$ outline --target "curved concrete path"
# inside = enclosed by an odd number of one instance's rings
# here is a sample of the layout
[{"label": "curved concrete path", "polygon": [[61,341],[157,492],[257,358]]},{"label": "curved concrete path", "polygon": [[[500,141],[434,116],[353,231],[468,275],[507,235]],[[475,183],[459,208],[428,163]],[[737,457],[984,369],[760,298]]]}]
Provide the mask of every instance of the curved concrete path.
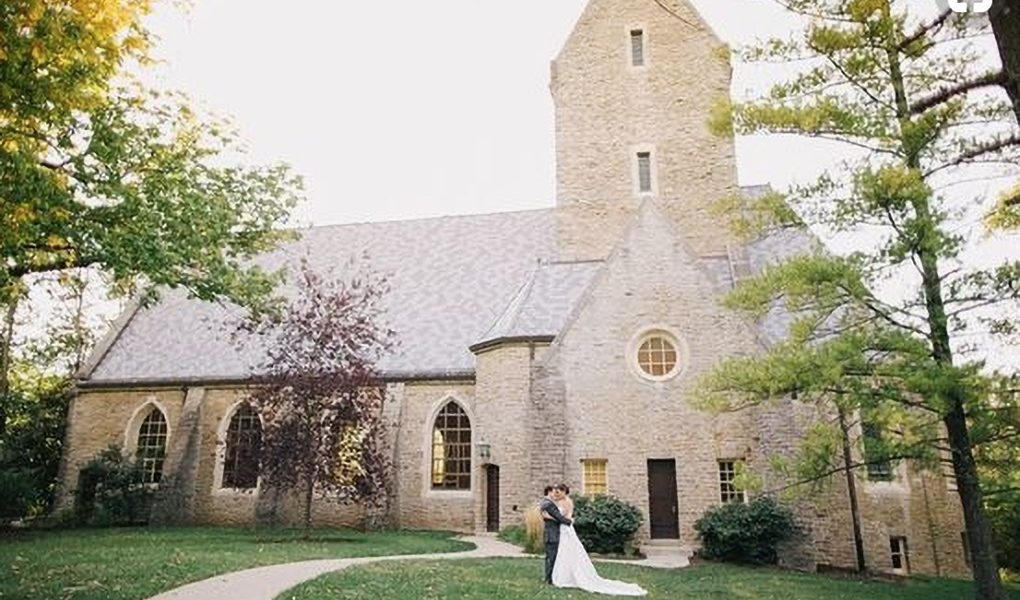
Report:
[{"label": "curved concrete path", "polygon": [[[475,549],[461,552],[408,555],[393,555],[339,559],[324,559],[281,564],[254,568],[222,575],[185,585],[150,598],[150,600],[272,600],[285,591],[299,584],[327,573],[342,570],[351,566],[387,561],[392,561],[485,558],[528,556],[518,547],[488,536],[465,536],[456,538],[476,545]],[[675,568],[686,565],[686,559],[683,564],[652,558],[638,561],[618,561],[630,564],[662,568]]]}]

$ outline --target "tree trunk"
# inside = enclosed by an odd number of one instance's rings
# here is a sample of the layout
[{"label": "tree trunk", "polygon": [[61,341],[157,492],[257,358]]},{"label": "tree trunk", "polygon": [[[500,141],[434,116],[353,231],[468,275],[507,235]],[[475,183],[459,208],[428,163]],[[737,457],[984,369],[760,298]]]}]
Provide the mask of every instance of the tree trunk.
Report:
[{"label": "tree trunk", "polygon": [[988,15],[997,43],[1004,70],[1007,76],[1007,81],[1005,87],[1011,101],[1018,124],[1020,124],[1020,0],[996,0],[997,4]]},{"label": "tree trunk", "polygon": [[15,324],[15,318],[19,300],[14,296],[6,303],[0,332],[0,439],[6,434],[7,405],[9,401],[11,353],[13,344],[13,336]]},{"label": "tree trunk", "polygon": [[74,331],[74,345],[70,376],[75,377],[83,366],[88,352],[91,348],[87,337],[87,329],[85,323],[85,297],[87,286],[87,274],[79,270],[72,284],[73,288],[75,309],[72,326]]},{"label": "tree trunk", "polygon": [[990,524],[984,511],[983,496],[978,478],[976,464],[972,452],[962,399],[956,398],[953,402],[953,410],[944,419],[949,437],[958,490],[962,506],[970,545],[974,577],[977,588],[977,597],[981,600],[1001,600],[1007,598],[1003,592],[997,562],[994,551]]},{"label": "tree trunk", "polygon": [[[1006,597],[1003,591],[991,535],[991,530],[983,504],[983,500],[966,419],[965,395],[955,381],[944,393],[949,409],[943,420],[947,430],[956,478],[968,536],[972,551],[972,566],[978,600],[1002,600]],[[923,250],[918,253],[922,265],[927,315],[934,360],[952,370],[953,358],[941,285],[942,281],[934,254]],[[924,204],[920,213],[924,216],[928,208]]]},{"label": "tree trunk", "polygon": [[[968,536],[972,551],[972,565],[978,600],[1002,600],[1006,597],[1003,591],[991,535],[991,530],[983,504],[983,500],[966,419],[965,395],[956,382],[944,393],[949,409],[943,420],[947,430],[956,478]],[[941,292],[941,279],[934,254],[920,252],[933,357],[937,363],[951,369],[953,361],[944,303]]]},{"label": "tree trunk", "polygon": [[312,535],[312,516],[311,511],[314,487],[314,479],[310,471],[308,472],[306,483],[307,483],[305,492],[304,503],[304,538],[306,541],[311,540]]},{"label": "tree trunk", "polygon": [[866,571],[866,564],[861,524],[861,519],[856,486],[855,474],[851,467],[853,463],[852,459],[849,430],[843,408],[838,408],[839,423],[842,435],[843,457],[849,495],[853,534],[858,572]]},{"label": "tree trunk", "polygon": [[[964,395],[959,382],[952,382],[949,389],[940,392],[949,408],[942,420],[947,428],[966,526],[972,550],[972,566],[976,589],[975,600],[1001,600],[1005,599],[990,533],[990,526],[985,513],[967,426]],[[943,280],[938,267],[940,242],[936,222],[927,198],[914,200],[913,205],[920,229],[914,252],[920,263],[925,304],[925,319],[929,328],[928,337],[934,361],[951,372],[954,367],[947,316],[942,287]],[[901,57],[899,48],[894,45],[887,48],[890,76],[894,92],[898,117],[903,131],[909,127],[911,115],[900,61]],[[920,170],[918,150],[904,143],[905,165],[913,170]],[[888,2],[885,6],[885,16],[891,19],[891,9]]]}]

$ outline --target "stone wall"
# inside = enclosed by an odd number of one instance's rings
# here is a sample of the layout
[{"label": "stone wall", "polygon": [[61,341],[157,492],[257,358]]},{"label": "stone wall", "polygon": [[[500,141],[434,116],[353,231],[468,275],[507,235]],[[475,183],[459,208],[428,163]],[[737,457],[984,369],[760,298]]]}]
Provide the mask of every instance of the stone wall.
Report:
[{"label": "stone wall", "polygon": [[186,392],[177,388],[167,389],[116,390],[110,391],[83,391],[73,401],[68,412],[66,442],[63,455],[62,480],[57,483],[59,488],[54,510],[59,512],[73,508],[73,497],[80,467],[113,443],[132,453],[137,439],[138,428],[152,406],[159,406],[167,420],[170,437],[174,435]]},{"label": "stone wall", "polygon": [[[165,412],[168,423],[167,456],[163,466],[168,489],[160,490],[154,513],[160,523],[199,523],[223,525],[245,525],[253,523],[257,494],[252,490],[224,490],[221,485],[221,466],[222,440],[232,411],[244,397],[244,390],[238,388],[181,389],[85,390],[74,400],[68,419],[68,447],[64,454],[65,467],[56,506],[57,511],[73,508],[73,495],[79,467],[111,444],[118,444],[130,451],[134,446],[140,422],[153,404]],[[361,509],[318,499],[313,506],[313,519],[316,525],[356,525],[360,523]],[[188,393],[199,396],[201,408],[197,415],[196,445],[184,439],[190,427],[182,423],[184,400]],[[300,497],[285,497],[280,505],[283,523],[299,524],[303,518]]]},{"label": "stone wall", "polygon": [[[478,426],[475,432],[478,440],[487,442],[491,448],[490,463],[499,467],[500,526],[521,524],[525,508],[539,498],[543,486],[553,480],[542,478],[536,479],[531,468],[531,453],[537,451],[528,445],[529,434],[534,424],[530,419],[529,402],[531,390],[531,364],[538,349],[535,344],[515,343],[487,350],[477,355],[476,378],[476,412]],[[475,493],[475,526],[477,530],[485,530],[487,525],[487,490],[483,464],[480,460],[476,469],[479,475]]]},{"label": "stone wall", "polygon": [[[492,445],[491,462],[501,468],[501,525],[514,524],[545,482],[563,480],[580,490],[582,458],[607,459],[609,492],[639,507],[646,517],[639,536],[648,538],[647,459],[676,459],[682,543],[697,546],[692,524],[706,509],[719,503],[717,460],[744,457],[759,469],[773,453],[792,453],[813,409],[788,401],[760,411],[716,416],[699,411],[690,405],[696,376],[735,348],[749,350],[744,324],[721,311],[704,293],[704,274],[666,259],[652,273],[646,253],[664,242],[653,219],[635,230],[615,262],[608,267],[565,335],[548,350],[521,345],[498,348],[479,356],[479,384],[447,382],[393,383],[387,412],[395,454],[398,497],[393,510],[399,527],[471,531],[485,527],[484,464],[475,459],[472,490],[464,492],[430,491],[428,484],[431,426],[435,414],[448,399],[457,399],[472,418],[475,442],[485,440]],[[226,424],[245,391],[235,388],[209,388],[201,396],[197,451],[180,441],[186,392],[180,389],[85,391],[75,400],[70,412],[65,471],[57,510],[70,508],[78,466],[112,443],[133,447],[138,425],[152,405],[165,410],[169,425],[167,469],[190,470],[193,489],[185,490],[187,519],[200,523],[242,525],[253,523],[257,493],[222,489],[217,468]],[[958,499],[943,477],[901,468],[895,483],[858,482],[867,564],[870,569],[890,571],[889,536],[907,537],[910,572],[967,577],[960,534],[964,530]],[[811,570],[815,563],[850,568],[855,564],[846,478],[834,475],[822,490],[795,504],[796,514],[811,536],[784,554],[784,564]],[[688,345],[686,370],[672,381],[653,383],[641,379],[628,364],[629,337],[650,324],[674,330]],[[316,498],[312,517],[317,525],[360,525],[362,509]],[[300,498],[284,498],[280,515],[284,523],[301,523]],[[192,388],[192,400],[202,390]]]},{"label": "stone wall", "polygon": [[[964,561],[961,534],[964,528],[958,499],[948,491],[945,478],[899,464],[895,470],[894,480],[890,482],[869,481],[863,468],[855,471],[854,480],[860,514],[866,569],[892,573],[890,537],[904,537],[907,541],[909,572],[946,576],[968,576],[970,572]],[[808,427],[819,419],[832,422],[834,416],[812,406],[789,400],[780,400],[755,408],[759,437],[751,466],[763,477],[765,490],[785,490],[792,493],[791,505],[800,524],[809,535],[786,546],[782,558],[784,564],[797,568],[812,570],[817,566],[855,569],[856,561],[849,487],[845,473],[839,472],[820,482],[817,489],[804,486],[789,488],[791,482],[778,477],[768,469],[768,459],[773,456],[795,457],[799,443]],[[852,460],[860,462],[859,448],[853,448]],[[858,436],[860,431],[852,431],[851,436]]]},{"label": "stone wall", "polygon": [[[865,550],[870,568],[886,571],[892,570],[889,540],[891,536],[907,538],[908,561],[910,572],[950,576],[970,576],[970,570],[964,560],[961,534],[964,530],[961,507],[955,493],[948,492],[945,479],[941,475],[923,472],[901,464],[896,470],[896,479],[892,482],[863,482],[861,503],[865,524],[864,530]],[[864,474],[859,474],[859,482]]]},{"label": "stone wall", "polygon": [[401,407],[401,427],[396,442],[396,472],[399,488],[397,520],[402,527],[415,528],[441,529],[470,532],[475,528],[475,492],[480,486],[483,473],[476,460],[472,463],[473,473],[472,491],[435,491],[430,489],[431,432],[435,416],[450,398],[456,400],[470,417],[474,428],[478,428],[478,420],[475,414],[475,392],[473,384],[461,382],[405,382]]},{"label": "stone wall", "polygon": [[[712,277],[697,266],[693,252],[677,236],[670,222],[655,206],[647,203],[596,281],[573,320],[552,347],[542,366],[563,379],[565,430],[564,474],[569,484],[580,489],[583,459],[606,459],[609,492],[639,507],[646,519],[638,535],[649,537],[648,459],[676,460],[680,537],[685,545],[696,546],[694,523],[708,507],[720,503],[718,460],[745,458],[753,444],[753,426],[748,414],[711,415],[692,406],[697,378],[725,357],[756,351],[753,331],[742,320],[720,308]],[[667,381],[650,381],[639,374],[633,358],[642,333],[655,330],[671,332],[680,342],[682,372]]]},{"label": "stone wall", "polygon": [[[643,197],[663,199],[671,215],[699,254],[725,254],[727,232],[708,212],[709,203],[736,191],[735,151],[732,139],[718,139],[707,130],[711,109],[716,101],[729,97],[731,70],[721,42],[686,0],[666,0],[683,21],[648,0],[591,0],[552,66],[550,88],[555,105],[557,182],[558,224],[563,259],[605,258]],[[636,152],[651,151],[653,188],[650,194],[639,194],[636,182]],[[645,66],[635,67],[630,62],[630,31],[642,29],[645,42]]]},{"label": "stone wall", "polygon": [[150,516],[150,522],[155,525],[187,525],[195,522],[195,505],[198,488],[197,483],[198,470],[202,453],[201,427],[202,407],[205,395],[205,388],[195,387],[187,390],[174,436],[167,439],[167,448],[162,475]]},{"label": "stone wall", "polygon": [[568,442],[567,436],[565,379],[560,369],[560,362],[557,355],[558,349],[552,348],[547,355],[532,365],[531,374],[532,384],[528,406],[528,429],[526,441],[529,453],[530,478],[533,482],[542,484],[540,488],[560,482],[568,482],[573,476],[576,489],[576,472],[568,468],[566,458]]},{"label": "stone wall", "polygon": [[[809,407],[786,398],[778,398],[772,402],[764,403],[748,410],[753,416],[757,433],[756,443],[748,460],[748,466],[760,480],[764,491],[784,490],[788,481],[779,476],[772,470],[770,461],[774,458],[796,460],[800,440],[807,425],[814,417],[814,411]],[[826,541],[819,540],[815,525],[819,518],[817,505],[812,501],[794,502],[785,501],[782,493],[777,499],[792,510],[801,529],[798,536],[785,543],[780,553],[780,564],[786,567],[803,570],[814,570],[817,562],[817,545]]]}]

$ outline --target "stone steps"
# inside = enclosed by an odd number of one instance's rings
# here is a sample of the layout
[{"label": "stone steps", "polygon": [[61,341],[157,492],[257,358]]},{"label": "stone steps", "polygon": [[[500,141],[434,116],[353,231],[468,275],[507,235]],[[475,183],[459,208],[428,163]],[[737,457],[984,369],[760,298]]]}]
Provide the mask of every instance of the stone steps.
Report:
[{"label": "stone steps", "polygon": [[661,564],[661,566],[678,567],[685,567],[689,565],[690,559],[693,555],[693,550],[680,542],[680,540],[660,540],[647,540],[641,545],[639,549],[642,554],[647,557],[647,561],[651,563]]}]

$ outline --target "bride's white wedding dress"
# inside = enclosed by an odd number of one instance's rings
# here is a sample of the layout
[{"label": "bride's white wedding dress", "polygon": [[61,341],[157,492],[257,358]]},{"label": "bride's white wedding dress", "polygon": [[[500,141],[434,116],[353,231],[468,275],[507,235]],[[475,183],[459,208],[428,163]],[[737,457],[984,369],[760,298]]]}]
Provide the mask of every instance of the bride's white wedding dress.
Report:
[{"label": "bride's white wedding dress", "polygon": [[560,543],[553,569],[552,580],[555,587],[568,588],[575,587],[586,591],[608,595],[629,596],[643,596],[648,593],[636,584],[604,579],[598,575],[591,560],[572,526],[560,524]]}]

